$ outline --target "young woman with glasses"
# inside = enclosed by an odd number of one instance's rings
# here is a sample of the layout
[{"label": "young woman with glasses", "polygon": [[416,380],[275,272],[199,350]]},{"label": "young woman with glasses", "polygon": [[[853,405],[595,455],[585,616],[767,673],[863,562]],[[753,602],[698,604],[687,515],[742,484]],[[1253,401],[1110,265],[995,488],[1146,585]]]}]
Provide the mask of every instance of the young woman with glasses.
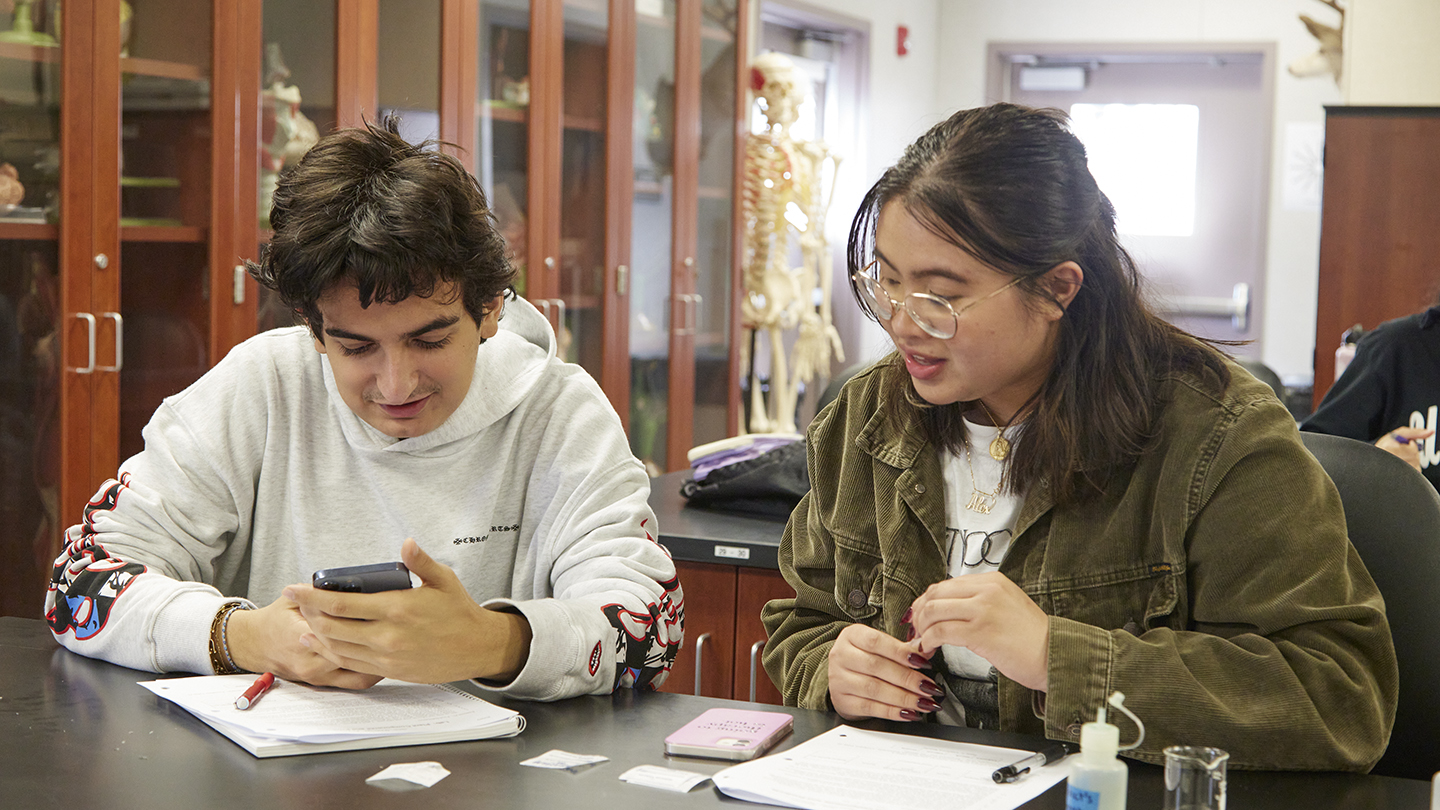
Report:
[{"label": "young woman with glasses", "polygon": [[[896,351],[852,380],[808,432],[812,490],[791,516],[779,561],[797,596],[767,605],[765,666],[790,705],[835,710],[845,718],[927,719],[1031,733],[1073,743],[1109,694],[1119,690],[1146,725],[1144,744],[1130,755],[1158,763],[1166,745],[1189,744],[1224,747],[1239,768],[1368,770],[1384,751],[1396,707],[1397,666],[1380,596],[1349,542],[1336,489],[1300,442],[1293,419],[1270,391],[1209,344],[1164,322],[1145,305],[1136,268],[1116,237],[1113,209],[1088,172],[1085,153],[1062,113],[1005,104],[959,112],[921,137],[869,192],[851,228],[848,249],[855,298],[890,334]],[[1136,730],[1119,720],[1127,741]]]}]

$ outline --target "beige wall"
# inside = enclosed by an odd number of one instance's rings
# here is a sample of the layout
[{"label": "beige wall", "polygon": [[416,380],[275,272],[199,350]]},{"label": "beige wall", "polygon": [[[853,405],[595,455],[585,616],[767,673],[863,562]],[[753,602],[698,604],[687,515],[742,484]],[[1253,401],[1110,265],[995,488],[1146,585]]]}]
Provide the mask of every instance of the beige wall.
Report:
[{"label": "beige wall", "polygon": [[942,5],[940,27],[944,43],[939,72],[953,79],[942,87],[940,102],[953,109],[985,103],[986,45],[990,42],[1142,42],[1215,43],[1266,42],[1276,44],[1275,107],[1272,123],[1271,170],[1263,292],[1263,360],[1289,381],[1307,379],[1313,372],[1320,219],[1318,210],[1294,210],[1283,203],[1287,124],[1324,122],[1324,105],[1343,103],[1340,89],[1330,77],[1296,78],[1285,72],[1285,65],[1317,50],[1317,44],[1297,17],[1302,12],[1328,24],[1338,15],[1315,0],[1094,0],[1080,4],[1069,0],[1007,0],[1004,4],[979,0],[951,0]]},{"label": "beige wall", "polygon": [[1347,14],[1345,72],[1343,83],[1345,103],[1352,105],[1406,105],[1427,106],[1440,105],[1440,0],[1351,0]]}]

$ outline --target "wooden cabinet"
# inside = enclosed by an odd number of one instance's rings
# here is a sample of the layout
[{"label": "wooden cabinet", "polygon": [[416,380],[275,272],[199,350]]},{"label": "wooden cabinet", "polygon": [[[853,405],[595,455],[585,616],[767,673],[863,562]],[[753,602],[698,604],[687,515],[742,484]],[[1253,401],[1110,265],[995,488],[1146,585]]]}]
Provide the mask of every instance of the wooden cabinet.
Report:
[{"label": "wooden cabinet", "polygon": [[[122,460],[142,448],[141,429],[163,397],[183,389],[245,337],[295,319],[243,272],[267,239],[267,156],[274,156],[276,86],[299,95],[299,110],[319,134],[398,111],[408,138],[440,137],[481,181],[522,271],[521,291],[551,318],[563,358],[581,364],[599,381],[654,471],[682,467],[689,446],[728,434],[739,421],[737,335],[735,192],[747,0],[213,0],[37,0],[21,4],[32,24],[0,20],[0,163],[12,164],[25,191],[16,206],[0,197],[0,526],[0,614],[36,616],[63,530]],[[664,83],[640,54],[659,40],[671,47]],[[664,101],[636,107],[640,86],[653,98]]]},{"label": "wooden cabinet", "polygon": [[649,0],[635,4],[633,183],[627,324],[623,336],[627,347],[624,398],[611,394],[626,422],[634,452],[656,473],[685,468],[689,448],[739,432],[738,291],[740,244],[738,192],[743,161],[743,139],[738,137],[748,101],[744,85],[748,10],[747,0]]},{"label": "wooden cabinet", "polygon": [[1440,253],[1440,230],[1433,225],[1440,206],[1440,107],[1335,107],[1327,107],[1322,226],[1318,291],[1314,396],[1317,405],[1334,381],[1334,355],[1343,331],[1358,323],[1368,330],[1387,320],[1411,314],[1434,304],[1440,291],[1440,278],[1434,270],[1433,257]]},{"label": "wooden cabinet", "polygon": [[782,703],[781,697],[758,660],[766,638],[760,619],[761,608],[772,599],[794,596],[794,592],[776,570],[702,563],[676,562],[677,568],[686,597],[685,645],[661,691],[754,701],[777,705]]},{"label": "wooden cabinet", "polygon": [[741,141],[736,137],[747,99],[740,80],[748,0],[486,0],[445,0],[440,4],[439,131],[444,138],[471,147],[456,153],[480,179],[522,272],[518,290],[547,315],[557,333],[560,357],[582,366],[597,379],[626,425],[633,448],[654,473],[685,467],[689,447],[734,433],[739,421],[738,352],[731,338],[738,333],[738,196]]},{"label": "wooden cabinet", "polygon": [[13,166],[24,196],[0,206],[0,470],[0,519],[6,528],[0,547],[0,613],[39,616],[45,579],[63,529],[124,457],[141,448],[140,428],[163,396],[186,386],[255,327],[253,294],[236,276],[238,257],[253,254],[254,238],[241,235],[254,218],[237,216],[246,200],[253,212],[253,154],[254,111],[237,104],[253,39],[240,35],[253,4],[156,0],[39,1],[20,5],[0,41],[0,161]]}]

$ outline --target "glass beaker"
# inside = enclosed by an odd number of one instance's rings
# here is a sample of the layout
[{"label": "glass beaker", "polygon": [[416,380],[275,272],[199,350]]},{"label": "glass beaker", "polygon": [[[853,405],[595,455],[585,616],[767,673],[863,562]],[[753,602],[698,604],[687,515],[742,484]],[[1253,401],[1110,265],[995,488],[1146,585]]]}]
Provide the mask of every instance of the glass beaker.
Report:
[{"label": "glass beaker", "polygon": [[1165,793],[1164,810],[1226,810],[1226,765],[1229,754],[1218,748],[1194,746],[1171,746],[1164,749],[1165,759]]}]

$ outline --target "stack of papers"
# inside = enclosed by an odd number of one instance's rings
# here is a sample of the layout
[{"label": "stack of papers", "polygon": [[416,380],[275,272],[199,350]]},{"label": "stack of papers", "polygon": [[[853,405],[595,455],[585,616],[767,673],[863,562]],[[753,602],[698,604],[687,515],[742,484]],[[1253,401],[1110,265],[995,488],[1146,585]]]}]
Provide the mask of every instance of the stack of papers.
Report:
[{"label": "stack of papers", "polygon": [[515,711],[504,709],[451,686],[406,683],[387,679],[364,691],[352,691],[280,681],[248,710],[237,710],[235,701],[256,679],[249,674],[165,679],[141,682],[146,689],[179,705],[259,758],[334,751],[404,746],[514,736],[524,729],[524,718]]},{"label": "stack of papers", "polygon": [[994,771],[1032,754],[1028,751],[864,730],[841,725],[796,747],[725,769],[712,777],[715,786],[726,795],[747,801],[818,810],[904,810],[953,808],[967,810],[1012,810],[1033,799],[1069,775],[1071,758],[1036,769],[1016,783],[998,784],[991,778]]}]

